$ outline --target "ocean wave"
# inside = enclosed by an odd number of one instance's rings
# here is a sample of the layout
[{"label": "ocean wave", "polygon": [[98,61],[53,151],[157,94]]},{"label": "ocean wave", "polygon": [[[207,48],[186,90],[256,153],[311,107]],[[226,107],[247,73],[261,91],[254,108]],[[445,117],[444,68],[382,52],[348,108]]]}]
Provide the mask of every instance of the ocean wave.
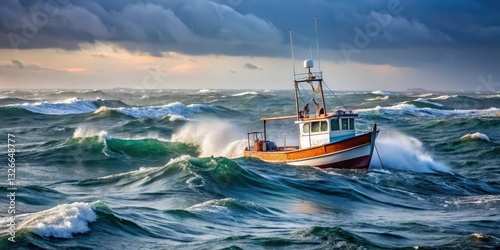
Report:
[{"label": "ocean wave", "polygon": [[432,93],[423,93],[425,94],[420,94],[413,97],[422,98],[428,97],[434,95],[433,93]]},{"label": "ocean wave", "polygon": [[413,101],[424,103],[427,104],[429,104],[440,107],[444,107],[444,105],[439,103],[429,101],[428,99],[423,98],[419,98]]},{"label": "ocean wave", "polygon": [[73,138],[77,139],[80,138],[86,138],[97,137],[101,140],[103,140],[107,138],[109,139],[108,132],[103,130],[96,130],[96,128],[89,127],[91,128],[83,127],[79,127],[74,131],[73,136]]},{"label": "ocean wave", "polygon": [[122,173],[111,175],[100,177],[99,176],[98,180],[103,180],[118,179],[127,176],[134,176],[147,174],[153,172],[157,171],[162,168],[160,167],[141,167],[140,169]]},{"label": "ocean wave", "polygon": [[231,95],[231,96],[236,97],[241,96],[252,95],[256,95],[259,93],[252,91],[250,92],[243,92]]},{"label": "ocean wave", "polygon": [[[245,134],[238,128],[229,122],[218,120],[203,120],[199,122],[187,124],[172,135],[172,142],[179,142],[195,144],[199,146],[201,151],[200,153],[200,157],[216,156],[222,156],[230,158],[234,158],[243,156],[243,151],[247,142],[245,139],[241,139],[241,134]],[[206,126],[206,124],[210,124],[210,126]]]},{"label": "ocean wave", "polygon": [[89,152],[80,152],[83,153],[95,153],[104,155],[106,157],[114,156],[119,157],[125,155],[133,157],[144,158],[155,158],[176,157],[184,154],[196,156],[199,155],[199,149],[197,145],[193,144],[172,141],[156,136],[152,136],[129,138],[119,138],[113,137],[106,131],[91,127],[78,127],[73,134],[73,141],[67,146],[70,151],[91,151]]},{"label": "ocean wave", "polygon": [[[155,193],[164,190],[183,190],[187,192],[203,193],[212,197],[230,197],[239,190],[247,190],[247,197],[255,195],[259,197],[282,189],[265,178],[253,172],[243,168],[235,162],[227,158],[219,157],[198,158],[187,155],[172,158],[166,165],[159,167],[155,167],[141,168],[136,170],[80,181],[78,185],[87,187],[92,186],[120,192],[151,192]],[[259,182],[259,186],[254,185]]]},{"label": "ocean wave", "polygon": [[[89,224],[97,221],[97,215],[92,208],[99,202],[90,203],[76,202],[69,204],[63,204],[40,212],[18,215],[17,218],[20,221],[17,229],[20,230],[26,229],[42,237],[71,238],[76,234],[82,234],[90,231]],[[6,225],[9,223],[2,223],[2,225]]]},{"label": "ocean wave", "polygon": [[452,98],[455,98],[459,96],[456,95],[442,95],[437,97],[431,98],[429,99],[431,100],[444,100]]},{"label": "ocean wave", "polygon": [[261,206],[254,202],[238,200],[233,198],[225,198],[221,199],[217,199],[211,200],[198,204],[192,206],[185,209],[190,212],[201,212],[222,213],[226,213],[230,211],[239,212],[246,212],[262,214],[269,214],[270,212],[265,208]]},{"label": "ocean wave", "polygon": [[217,93],[218,91],[216,90],[206,89],[202,89],[200,90],[196,93],[200,94],[213,93]]},{"label": "ocean wave", "polygon": [[80,114],[94,112],[98,107],[92,101],[88,100],[84,100],[76,98],[71,98],[61,101],[53,101],[55,102],[46,101],[34,103],[30,103],[18,104],[6,105],[13,107],[19,107],[27,110],[31,112],[36,113],[48,115],[59,115]]},{"label": "ocean wave", "polygon": [[304,229],[298,230],[294,233],[299,236],[308,242],[313,242],[317,241],[317,247],[313,247],[316,249],[366,249],[378,248],[369,241],[365,239],[354,233],[340,227],[328,227],[314,226]]},{"label": "ocean wave", "polygon": [[490,141],[490,139],[487,135],[477,132],[475,133],[463,135],[460,139],[465,140],[479,140]]},{"label": "ocean wave", "polygon": [[483,97],[485,98],[491,99],[494,98],[500,98],[500,94],[497,94],[493,95],[489,95]]},{"label": "ocean wave", "polygon": [[142,176],[158,172],[167,167],[174,164],[185,161],[193,157],[189,155],[183,155],[178,157],[170,159],[168,163],[165,166],[161,167],[142,167],[137,170],[133,170],[128,172],[120,173],[106,176],[100,177],[97,179],[99,180],[120,179],[124,177],[130,177],[137,176],[142,177]]},{"label": "ocean wave", "polygon": [[414,116],[425,117],[436,117],[443,116],[441,117],[458,116],[464,117],[471,116],[493,116],[500,112],[500,109],[494,107],[487,109],[475,109],[463,110],[457,109],[453,110],[449,109],[439,109],[426,107],[420,108],[412,104],[404,103],[400,103],[392,106],[384,107],[378,106],[374,108],[362,109],[358,109],[354,112],[364,113],[377,112],[383,112],[389,115],[394,115],[396,116],[406,114]]},{"label": "ocean wave", "polygon": [[[465,208],[479,208],[484,211],[495,210],[499,207],[500,203],[500,195],[495,195],[488,194],[484,195],[473,195],[449,199],[444,201],[444,207],[452,207],[464,209]],[[473,235],[473,236],[481,238],[481,235]],[[494,223],[497,222],[492,218],[491,222]]]},{"label": "ocean wave", "polygon": [[387,91],[379,90],[374,90],[376,91],[372,91],[371,94],[378,95],[388,96],[392,95],[392,93]]},{"label": "ocean wave", "polygon": [[452,173],[451,169],[443,163],[435,162],[431,156],[426,151],[422,142],[415,138],[396,131],[382,131],[376,141],[376,145],[380,159],[378,155],[374,155],[370,164],[372,167],[390,169],[418,172],[443,172]]},{"label": "ocean wave", "polygon": [[188,120],[193,114],[201,112],[212,107],[211,105],[198,104],[194,104],[186,105],[182,103],[178,102],[174,102],[166,105],[158,106],[132,107],[125,107],[111,108],[105,107],[95,110],[95,114],[113,110],[134,118],[145,118],[154,119],[166,117],[169,117],[170,121]]},{"label": "ocean wave", "polygon": [[379,96],[372,98],[365,99],[368,101],[379,101],[388,100],[389,98],[389,96],[387,95],[383,96]]}]

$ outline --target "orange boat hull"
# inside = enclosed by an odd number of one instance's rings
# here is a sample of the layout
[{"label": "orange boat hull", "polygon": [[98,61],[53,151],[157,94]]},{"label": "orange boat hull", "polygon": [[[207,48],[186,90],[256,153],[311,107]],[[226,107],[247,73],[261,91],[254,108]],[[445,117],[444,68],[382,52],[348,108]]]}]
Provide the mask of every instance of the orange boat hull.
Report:
[{"label": "orange boat hull", "polygon": [[267,162],[280,163],[285,163],[298,166],[312,166],[322,168],[333,168],[356,169],[368,168],[371,160],[375,141],[378,131],[374,131],[336,142],[322,145],[305,149],[285,149],[281,148],[277,151],[259,151],[245,150],[243,155],[250,157],[255,157]]}]

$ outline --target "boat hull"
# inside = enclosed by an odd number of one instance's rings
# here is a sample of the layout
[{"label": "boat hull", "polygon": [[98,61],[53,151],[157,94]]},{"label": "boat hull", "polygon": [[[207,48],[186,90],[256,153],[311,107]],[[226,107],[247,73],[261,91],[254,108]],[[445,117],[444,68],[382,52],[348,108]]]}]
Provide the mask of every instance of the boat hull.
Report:
[{"label": "boat hull", "polygon": [[312,166],[322,168],[360,169],[368,168],[371,160],[375,141],[378,131],[371,132],[340,141],[310,148],[284,151],[252,151],[246,150],[243,155],[258,158],[266,162],[281,163],[285,163],[296,166]]}]

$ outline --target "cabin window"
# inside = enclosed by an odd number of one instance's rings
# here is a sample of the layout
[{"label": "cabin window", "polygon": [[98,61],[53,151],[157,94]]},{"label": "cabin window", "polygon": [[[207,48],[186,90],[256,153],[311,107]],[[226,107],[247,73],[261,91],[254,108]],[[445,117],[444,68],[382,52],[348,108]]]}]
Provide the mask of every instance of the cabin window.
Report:
[{"label": "cabin window", "polygon": [[331,130],[334,131],[340,130],[339,123],[340,122],[336,119],[333,119],[329,122],[331,122]]},{"label": "cabin window", "polygon": [[310,125],[309,123],[305,123],[304,125],[303,123],[303,133],[308,134],[309,133]]},{"label": "cabin window", "polygon": [[328,131],[328,125],[327,121],[321,121],[321,131],[324,132]]},{"label": "cabin window", "polygon": [[349,118],[349,128],[350,130],[354,130],[355,129],[354,118]]},{"label": "cabin window", "polygon": [[316,132],[320,132],[320,123],[318,122],[312,122],[311,125],[311,132],[315,133]]},{"label": "cabin window", "polygon": [[348,130],[348,121],[349,123],[348,119],[341,119],[342,126],[342,130]]}]

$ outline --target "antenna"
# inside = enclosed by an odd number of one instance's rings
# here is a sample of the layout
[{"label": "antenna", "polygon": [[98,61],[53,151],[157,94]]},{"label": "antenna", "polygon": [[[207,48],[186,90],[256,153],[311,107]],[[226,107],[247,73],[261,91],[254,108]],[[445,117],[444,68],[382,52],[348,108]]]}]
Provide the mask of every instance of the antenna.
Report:
[{"label": "antenna", "polygon": [[317,56],[319,71],[321,72],[320,56],[319,47],[318,30],[317,21],[317,17],[316,15],[314,16],[315,22],[316,39],[317,52]]},{"label": "antenna", "polygon": [[293,44],[292,31],[293,30],[289,29],[290,37],[290,44],[291,48],[292,62],[293,67],[294,79],[296,74],[296,73],[294,61],[294,55]]},{"label": "antenna", "polygon": [[309,44],[310,50],[310,59],[313,60],[312,48],[311,44]]}]

